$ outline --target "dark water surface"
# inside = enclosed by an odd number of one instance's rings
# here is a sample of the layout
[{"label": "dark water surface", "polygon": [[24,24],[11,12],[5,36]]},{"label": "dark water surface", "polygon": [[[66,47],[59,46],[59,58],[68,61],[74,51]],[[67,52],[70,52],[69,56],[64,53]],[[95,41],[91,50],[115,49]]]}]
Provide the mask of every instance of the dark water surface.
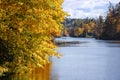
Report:
[{"label": "dark water surface", "polygon": [[[32,74],[27,76],[25,75],[17,77],[13,76],[9,78],[5,79],[6,80],[120,80],[120,41],[116,41],[106,40],[108,41],[102,40],[96,40],[92,38],[71,38],[67,37],[69,38],[56,38],[57,41],[69,42],[76,41],[78,42],[79,40],[79,44],[65,44],[59,45],[58,52],[62,54],[63,56],[59,59],[58,60],[55,56],[52,60],[54,62],[50,65],[46,71],[42,72],[38,70]],[[1,78],[0,80],[2,80]]]},{"label": "dark water surface", "polygon": [[52,79],[50,80],[120,80],[120,41],[113,41],[107,40],[109,41],[100,40],[96,40],[92,38],[63,38],[59,39],[59,38],[55,40],[64,41],[80,41],[80,44],[72,44],[72,46],[64,45],[65,46],[60,46],[58,50],[62,55],[63,53],[63,57],[60,59],[53,58],[53,64],[51,76]]}]

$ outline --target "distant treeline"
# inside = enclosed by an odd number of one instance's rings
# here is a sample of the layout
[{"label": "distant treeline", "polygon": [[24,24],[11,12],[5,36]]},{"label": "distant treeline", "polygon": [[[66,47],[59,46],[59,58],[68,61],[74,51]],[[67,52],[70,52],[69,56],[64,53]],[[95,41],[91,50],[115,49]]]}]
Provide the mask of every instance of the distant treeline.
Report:
[{"label": "distant treeline", "polygon": [[120,40],[120,2],[114,6],[110,3],[109,6],[107,14],[107,15],[104,19],[102,16],[98,16],[100,17],[96,19],[92,18],[78,19],[69,18],[66,18],[65,22],[62,24],[64,24],[64,28],[62,34],[62,36],[80,37],[94,37],[98,39],[107,39]]},{"label": "distant treeline", "polygon": [[86,37],[90,36],[93,37],[94,35],[95,24],[96,26],[95,21],[96,20],[87,18],[83,19],[73,19],[67,18],[65,22],[64,21],[64,25],[63,36],[67,36],[78,37]]}]

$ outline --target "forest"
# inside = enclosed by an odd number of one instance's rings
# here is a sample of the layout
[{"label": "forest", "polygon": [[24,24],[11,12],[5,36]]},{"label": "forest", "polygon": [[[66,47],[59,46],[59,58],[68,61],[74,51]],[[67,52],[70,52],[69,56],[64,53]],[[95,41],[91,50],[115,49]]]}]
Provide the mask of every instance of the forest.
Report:
[{"label": "forest", "polygon": [[103,16],[99,16],[99,18],[87,18],[89,17],[82,19],[76,19],[70,18],[66,18],[65,22],[62,24],[64,24],[64,28],[63,31],[62,36],[80,37],[93,37],[97,39],[112,40],[120,40],[120,3],[119,3],[114,6],[113,7],[112,3],[109,3],[109,7],[108,9],[107,16],[104,18]]}]

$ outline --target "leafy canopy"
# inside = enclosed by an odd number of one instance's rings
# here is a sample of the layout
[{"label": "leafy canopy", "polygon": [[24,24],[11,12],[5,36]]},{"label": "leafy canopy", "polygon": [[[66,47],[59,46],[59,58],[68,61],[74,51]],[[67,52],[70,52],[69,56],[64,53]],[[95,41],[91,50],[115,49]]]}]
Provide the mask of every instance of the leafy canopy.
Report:
[{"label": "leafy canopy", "polygon": [[[1,43],[0,41],[0,65],[1,67],[6,69],[11,72],[18,72],[21,70],[28,70],[40,66],[38,67],[42,67],[49,62],[49,57],[54,56],[59,56],[59,55],[54,48],[56,47],[52,42],[54,36],[60,34],[62,27],[61,21],[62,23],[66,14],[61,7],[63,0],[0,0],[0,37]],[[2,49],[2,46],[4,46],[4,49]],[[1,45],[1,44],[5,44],[3,45]]]}]

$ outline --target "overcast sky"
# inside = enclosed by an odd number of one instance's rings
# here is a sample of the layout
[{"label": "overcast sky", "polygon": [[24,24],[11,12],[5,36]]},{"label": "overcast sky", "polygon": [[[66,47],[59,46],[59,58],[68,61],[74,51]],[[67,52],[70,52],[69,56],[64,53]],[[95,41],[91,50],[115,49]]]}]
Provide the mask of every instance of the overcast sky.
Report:
[{"label": "overcast sky", "polygon": [[120,3],[120,0],[64,0],[63,7],[64,11],[68,12],[71,16],[69,17],[74,18],[82,18],[89,17],[93,18],[94,17],[95,18],[99,16],[100,15],[105,16],[106,13],[108,9],[109,3],[109,1],[114,4],[118,3],[119,1]]}]

